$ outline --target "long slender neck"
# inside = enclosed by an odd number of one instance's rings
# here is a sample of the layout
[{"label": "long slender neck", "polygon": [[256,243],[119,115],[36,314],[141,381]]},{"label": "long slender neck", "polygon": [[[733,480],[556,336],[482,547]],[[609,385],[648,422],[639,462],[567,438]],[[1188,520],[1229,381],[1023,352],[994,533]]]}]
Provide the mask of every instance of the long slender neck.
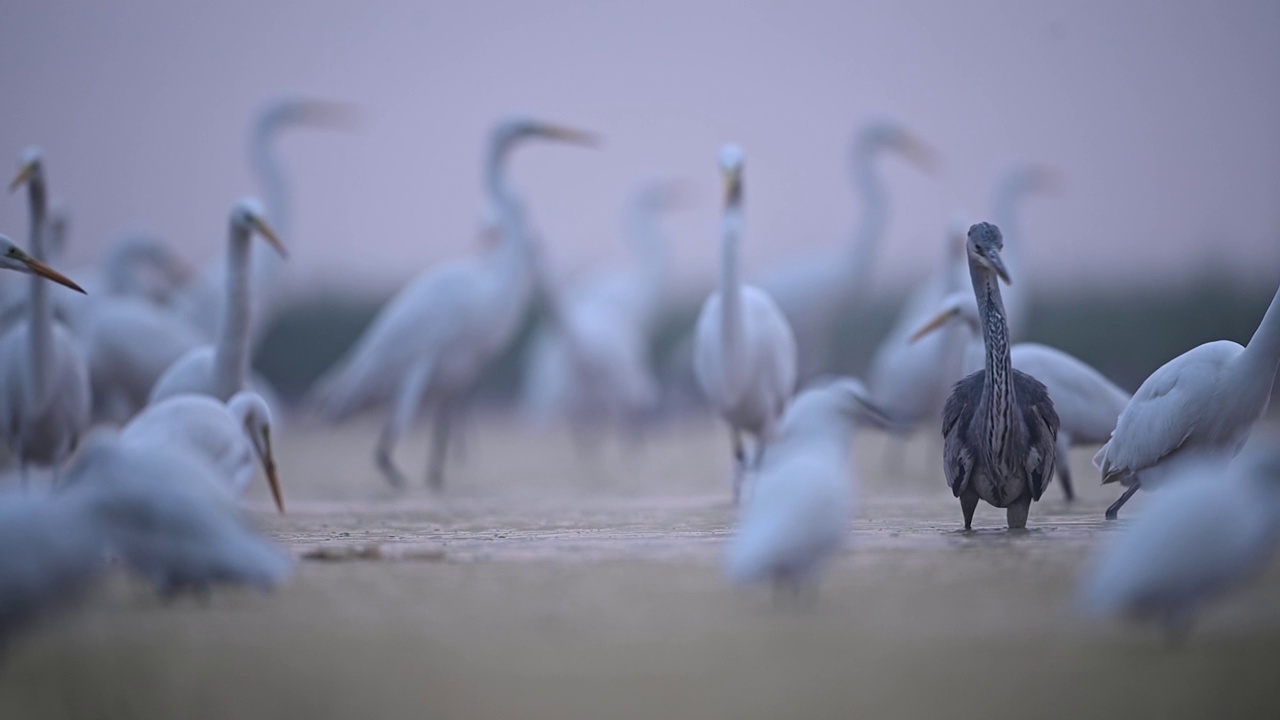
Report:
[{"label": "long slender neck", "polygon": [[857,293],[866,287],[872,262],[878,245],[885,232],[888,200],[887,193],[875,167],[876,145],[864,143],[856,150],[852,170],[854,182],[862,196],[863,207],[859,224],[853,235],[847,258],[850,290]]},{"label": "long slender neck", "polygon": [[1280,358],[1280,289],[1278,289],[1261,321],[1241,356],[1249,362],[1258,364],[1269,368],[1273,378]]},{"label": "long slender neck", "polygon": [[726,206],[722,221],[721,256],[719,286],[721,326],[722,359],[726,374],[726,382],[732,393],[736,393],[745,381],[741,376],[744,338],[742,293],[738,262],[738,252],[744,219],[740,198],[734,198]]},{"label": "long slender neck", "polygon": [[[28,325],[29,336],[28,349],[29,383],[31,396],[41,403],[51,393],[50,355],[53,343],[53,310],[48,298],[49,287],[45,280],[34,275],[30,278],[29,293],[30,314]],[[44,235],[46,230],[47,202],[46,188],[42,177],[37,174],[29,180],[28,193],[30,212],[30,253],[34,258],[43,262],[47,259],[44,243]]]},{"label": "long slender neck", "polygon": [[485,185],[493,208],[497,208],[502,235],[501,245],[493,255],[497,281],[511,286],[501,295],[521,305],[527,302],[533,290],[534,242],[524,216],[524,209],[521,199],[506,177],[506,160],[510,147],[510,142],[495,142],[490,148],[486,164]]},{"label": "long slender neck", "polygon": [[216,397],[225,402],[233,395],[244,388],[249,365],[249,328],[251,320],[251,305],[249,275],[251,267],[251,235],[249,229],[233,222],[228,243],[225,304],[214,353],[214,385]]},{"label": "long slender neck", "polygon": [[985,350],[985,376],[981,406],[986,408],[988,427],[993,439],[992,448],[998,450],[1003,447],[1014,402],[1009,337],[1002,300],[996,276],[970,258],[970,273],[978,306]]}]

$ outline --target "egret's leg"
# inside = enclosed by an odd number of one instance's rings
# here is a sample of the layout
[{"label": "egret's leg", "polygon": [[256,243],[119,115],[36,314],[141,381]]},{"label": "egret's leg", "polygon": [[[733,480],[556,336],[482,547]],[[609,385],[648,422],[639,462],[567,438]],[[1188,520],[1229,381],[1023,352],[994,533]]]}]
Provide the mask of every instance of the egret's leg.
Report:
[{"label": "egret's leg", "polygon": [[432,426],[432,440],[428,465],[427,485],[434,491],[439,491],[443,488],[444,478],[444,470],[451,426],[457,407],[456,399],[448,399],[438,404]]},{"label": "egret's leg", "polygon": [[746,469],[746,454],[741,433],[735,428],[730,429],[734,460],[734,464],[732,480],[733,501],[736,506],[740,500],[741,488]]},{"label": "egret's leg", "polygon": [[400,439],[414,424],[418,412],[422,404],[430,375],[431,363],[423,362],[414,368],[403,380],[390,416],[380,435],[375,451],[375,463],[386,478],[394,487],[404,487],[406,480],[402,472],[396,467],[393,457],[394,448]]},{"label": "egret's leg", "polygon": [[1133,482],[1120,497],[1120,498],[1107,509],[1105,515],[1106,519],[1113,520],[1117,518],[1120,508],[1140,489],[1141,485],[1139,480],[1135,478]]},{"label": "egret's leg", "polygon": [[975,491],[971,487],[960,493],[960,500],[965,523],[964,530],[970,530],[973,516],[980,499]]},{"label": "egret's leg", "polygon": [[1007,521],[1008,529],[1013,530],[1021,530],[1025,529],[1032,498],[1030,492],[1025,492],[1019,499],[1014,501],[1007,509]]},{"label": "egret's leg", "polygon": [[1060,430],[1057,439],[1055,468],[1065,496],[1066,501],[1073,501],[1075,497],[1072,482],[1069,461],[1069,453],[1071,445],[1071,437]]}]

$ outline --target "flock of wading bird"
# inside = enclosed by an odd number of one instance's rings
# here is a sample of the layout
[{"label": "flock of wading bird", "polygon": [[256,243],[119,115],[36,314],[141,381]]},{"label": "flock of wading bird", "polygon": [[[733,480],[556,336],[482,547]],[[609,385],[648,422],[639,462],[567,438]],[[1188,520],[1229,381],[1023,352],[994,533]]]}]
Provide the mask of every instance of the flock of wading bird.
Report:
[{"label": "flock of wading bird", "polygon": [[[1107,547],[1085,585],[1085,605],[1098,613],[1150,617],[1181,635],[1203,604],[1263,566],[1280,531],[1280,451],[1271,446],[1237,456],[1265,410],[1280,356],[1280,294],[1272,302],[1248,346],[1222,341],[1201,345],[1167,362],[1130,396],[1083,362],[1049,346],[1012,342],[1026,318],[1015,207],[1024,196],[1053,187],[1053,174],[1035,165],[1017,168],[996,187],[995,220],[951,228],[939,270],[913,294],[872,363],[868,379],[820,379],[843,311],[856,300],[886,223],[886,195],[875,162],[890,153],[928,171],[934,151],[896,122],[878,120],[857,133],[852,174],[867,203],[852,242],[834,254],[784,268],[758,287],[741,282],[737,259],[745,228],[745,152],[733,144],[719,151],[724,190],[719,285],[702,306],[687,352],[702,395],[730,428],[738,528],[727,549],[726,572],[735,582],[767,581],[796,590],[810,583],[848,534],[856,487],[847,463],[854,426],[864,422],[900,436],[941,419],[943,473],[969,528],[979,499],[1007,511],[1008,530],[1022,530],[1056,470],[1068,499],[1073,496],[1065,455],[1074,444],[1103,444],[1095,459],[1103,480],[1127,486],[1108,518],[1139,488],[1167,488]],[[250,354],[273,310],[271,291],[292,233],[288,189],[271,143],[288,127],[349,128],[353,110],[341,104],[292,97],[272,103],[256,118],[249,148],[268,201],[242,200],[230,212],[226,264],[192,276],[164,242],[135,232],[111,246],[101,264],[77,274],[85,288],[49,266],[66,243],[67,214],[49,198],[45,156],[36,148],[23,152],[11,191],[25,189],[29,202],[29,248],[0,237],[0,267],[33,275],[26,292],[5,292],[0,345],[0,428],[22,479],[0,497],[0,641],[47,611],[81,595],[114,565],[130,568],[166,595],[228,583],[268,589],[290,577],[294,559],[256,531],[237,501],[261,467],[280,513],[284,503],[272,452],[273,392],[250,368]],[[651,409],[659,392],[646,359],[665,290],[667,264],[657,217],[679,201],[670,183],[644,185],[627,217],[636,263],[561,288],[547,279],[528,209],[505,171],[514,147],[535,139],[592,145],[589,133],[521,116],[497,123],[490,136],[484,173],[484,251],[427,269],[389,301],[348,354],[314,386],[308,409],[331,423],[374,407],[386,414],[374,454],[377,467],[393,485],[406,484],[393,450],[424,409],[434,413],[428,483],[441,489],[450,434],[482,369],[511,342],[531,302],[542,292],[552,317],[535,340],[525,375],[525,407],[534,417],[560,416],[580,428],[627,423]],[[36,467],[51,472],[53,482],[32,484],[27,477]]]}]

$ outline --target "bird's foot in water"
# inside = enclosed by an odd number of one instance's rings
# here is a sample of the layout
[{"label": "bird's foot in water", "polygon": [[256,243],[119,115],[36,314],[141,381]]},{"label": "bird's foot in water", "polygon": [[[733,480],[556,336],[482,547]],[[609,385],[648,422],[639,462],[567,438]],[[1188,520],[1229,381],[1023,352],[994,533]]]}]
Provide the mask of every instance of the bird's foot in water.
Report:
[{"label": "bird's foot in water", "polygon": [[389,453],[380,450],[375,457],[377,467],[389,484],[396,489],[404,489],[407,484],[407,480],[405,476],[395,465]]}]

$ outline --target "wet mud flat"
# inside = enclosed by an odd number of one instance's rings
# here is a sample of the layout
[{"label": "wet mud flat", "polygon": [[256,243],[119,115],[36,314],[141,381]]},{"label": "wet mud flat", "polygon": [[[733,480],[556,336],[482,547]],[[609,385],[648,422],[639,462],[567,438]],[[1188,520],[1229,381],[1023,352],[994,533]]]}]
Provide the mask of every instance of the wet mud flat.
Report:
[{"label": "wet mud flat", "polygon": [[[732,530],[726,437],[712,423],[692,423],[653,432],[634,448],[604,443],[582,456],[568,437],[490,420],[474,425],[444,497],[431,496],[422,486],[393,492],[375,474],[368,459],[375,428],[360,423],[334,433],[297,428],[281,442],[281,469],[291,512],[273,516],[265,490],[257,487],[248,502],[261,526],[301,558],[294,582],[273,593],[228,592],[165,603],[123,577],[112,580],[82,608],[18,643],[0,674],[0,718],[525,718],[984,717],[1280,717],[1280,567],[1272,567],[1252,588],[1209,612],[1184,647],[1171,650],[1153,630],[1087,622],[1075,612],[1077,584],[1098,544],[1124,525],[1101,520],[1116,491],[1099,487],[1085,449],[1071,456],[1079,498],[1068,505],[1055,485],[1034,507],[1026,534],[1006,533],[1003,512],[980,506],[973,533],[961,533],[959,506],[942,484],[934,439],[922,437],[897,450],[873,434],[859,438],[855,454],[861,501],[844,548],[814,595],[794,599],[729,588],[720,572],[721,552]],[[412,478],[422,476],[422,443],[407,443],[401,457]],[[1125,511],[1142,512],[1141,495]]]}]

